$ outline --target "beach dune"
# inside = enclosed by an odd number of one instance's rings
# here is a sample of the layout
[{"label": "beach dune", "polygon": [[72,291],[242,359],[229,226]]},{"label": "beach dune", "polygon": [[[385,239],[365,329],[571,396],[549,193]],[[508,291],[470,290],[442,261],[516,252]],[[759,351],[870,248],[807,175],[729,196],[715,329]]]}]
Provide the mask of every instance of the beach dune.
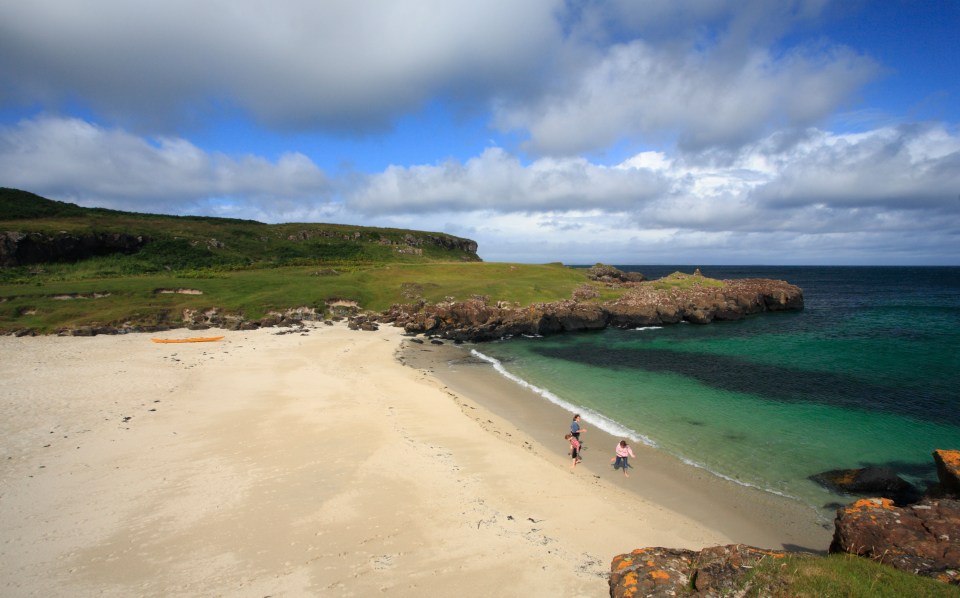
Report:
[{"label": "beach dune", "polygon": [[[714,524],[681,499],[636,491],[665,473],[646,478],[640,462],[629,479],[600,465],[610,460],[600,441],[588,450],[592,465],[571,472],[562,437],[568,418],[558,414],[555,443],[542,427],[526,427],[499,408],[450,385],[429,366],[400,363],[405,339],[397,328],[361,333],[336,324],[278,335],[276,328],[228,333],[217,343],[156,344],[149,335],[17,338],[0,336],[0,433],[3,439],[0,475],[0,576],[3,596],[299,596],[366,596],[382,592],[394,595],[601,596],[607,593],[606,575],[613,555],[646,545],[690,548],[744,541],[779,541],[781,529],[740,530],[749,518],[749,504],[717,512],[726,523]],[[197,336],[187,330],[165,333],[167,339]]]}]

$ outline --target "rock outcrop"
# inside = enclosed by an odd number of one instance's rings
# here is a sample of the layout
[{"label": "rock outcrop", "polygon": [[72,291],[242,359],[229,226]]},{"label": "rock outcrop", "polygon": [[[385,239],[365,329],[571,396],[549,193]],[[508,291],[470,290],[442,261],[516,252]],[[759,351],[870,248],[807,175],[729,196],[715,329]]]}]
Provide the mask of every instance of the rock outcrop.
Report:
[{"label": "rock outcrop", "polygon": [[960,501],[953,499],[930,499],[905,507],[896,507],[892,500],[884,498],[868,498],[839,509],[836,516],[834,537],[830,547],[832,553],[843,552],[870,558],[903,571],[935,578],[948,583],[960,585]]},{"label": "rock outcrop", "polygon": [[521,308],[501,304],[491,305],[481,298],[460,302],[395,304],[381,316],[380,321],[402,327],[408,332],[429,334],[460,341],[486,341],[519,335],[543,335],[567,331],[599,329],[609,326],[625,328],[672,324],[684,321],[701,324],[724,320],[737,320],[749,315],[764,312],[804,309],[802,289],[782,281],[757,279],[724,280],[722,286],[696,286],[691,288],[659,290],[650,286],[631,284],[629,290],[618,300],[604,303],[572,300],[535,304]]},{"label": "rock outcrop", "polygon": [[678,596],[716,596],[739,595],[746,591],[744,574],[764,559],[783,559],[785,552],[766,550],[740,544],[706,548],[698,552],[689,550],[661,548],[645,548],[613,557],[609,585],[611,598]]},{"label": "rock outcrop", "polygon": [[78,234],[63,232],[52,234],[29,232],[8,231],[0,233],[0,267],[12,267],[53,262],[74,262],[92,257],[121,253],[130,254],[138,251],[150,240],[144,236],[105,232]]}]

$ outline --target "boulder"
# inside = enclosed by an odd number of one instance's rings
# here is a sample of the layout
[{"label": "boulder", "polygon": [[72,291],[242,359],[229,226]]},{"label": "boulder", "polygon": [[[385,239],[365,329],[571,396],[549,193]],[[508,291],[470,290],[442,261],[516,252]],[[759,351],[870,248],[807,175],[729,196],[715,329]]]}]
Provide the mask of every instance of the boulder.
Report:
[{"label": "boulder", "polygon": [[941,493],[945,496],[960,497],[960,451],[956,450],[938,450],[933,451],[933,455],[937,470],[940,486]]},{"label": "boulder", "polygon": [[900,506],[921,499],[921,493],[916,487],[899,477],[894,470],[886,467],[878,467],[872,466],[858,469],[841,469],[824,472],[813,475],[808,478],[828,489],[842,494],[892,498]]},{"label": "boulder", "polygon": [[741,544],[705,548],[698,552],[684,549],[654,548],[644,548],[613,557],[609,585],[611,598],[678,596],[720,596],[735,595],[744,585],[743,576],[763,559],[782,559],[786,553],[781,551],[765,550]]},{"label": "boulder", "polygon": [[829,549],[831,553],[848,553],[872,559],[903,571],[930,577],[960,586],[960,501],[952,499],[928,500],[905,507],[897,507],[892,500],[885,498],[867,498],[838,509],[835,521],[835,534]]}]

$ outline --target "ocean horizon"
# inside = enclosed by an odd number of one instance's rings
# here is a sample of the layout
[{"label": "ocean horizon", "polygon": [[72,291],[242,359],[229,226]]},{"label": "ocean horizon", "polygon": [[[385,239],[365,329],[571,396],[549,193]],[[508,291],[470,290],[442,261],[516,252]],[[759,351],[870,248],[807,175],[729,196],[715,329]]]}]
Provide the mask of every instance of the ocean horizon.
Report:
[{"label": "ocean horizon", "polygon": [[937,480],[931,452],[960,446],[960,266],[616,266],[621,270],[640,272],[652,280],[677,271],[691,273],[698,267],[704,276],[720,279],[768,278],[788,281],[804,290],[805,310],[759,314],[740,321],[673,325],[568,333],[538,338],[515,338],[473,346],[473,354],[490,362],[503,375],[536,391],[542,398],[582,414],[586,422],[612,434],[668,452],[684,462],[734,482],[801,501],[829,520],[837,505],[849,502],[855,496],[832,493],[809,478],[828,470],[876,466],[888,467],[922,491]]}]

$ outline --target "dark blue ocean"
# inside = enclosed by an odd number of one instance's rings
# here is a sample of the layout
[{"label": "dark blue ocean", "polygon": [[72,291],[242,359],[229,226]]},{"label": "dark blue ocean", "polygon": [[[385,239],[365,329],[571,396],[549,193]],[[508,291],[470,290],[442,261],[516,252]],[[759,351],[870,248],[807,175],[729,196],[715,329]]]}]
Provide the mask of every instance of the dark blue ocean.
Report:
[{"label": "dark blue ocean", "polygon": [[[937,480],[931,454],[935,448],[960,449],[960,267],[752,267],[700,266],[703,275],[718,279],[763,278],[785,280],[804,289],[805,308],[802,312],[761,314],[742,321],[563,334],[544,338],[518,338],[475,346],[474,350],[494,361],[501,373],[535,388],[546,399],[583,413],[588,424],[668,452],[686,462],[733,481],[797,499],[829,516],[830,504],[850,499],[832,494],[808,479],[810,475],[834,469],[879,465],[892,467],[905,479],[923,488]],[[654,279],[678,271],[692,273],[696,266],[619,266]]]}]

